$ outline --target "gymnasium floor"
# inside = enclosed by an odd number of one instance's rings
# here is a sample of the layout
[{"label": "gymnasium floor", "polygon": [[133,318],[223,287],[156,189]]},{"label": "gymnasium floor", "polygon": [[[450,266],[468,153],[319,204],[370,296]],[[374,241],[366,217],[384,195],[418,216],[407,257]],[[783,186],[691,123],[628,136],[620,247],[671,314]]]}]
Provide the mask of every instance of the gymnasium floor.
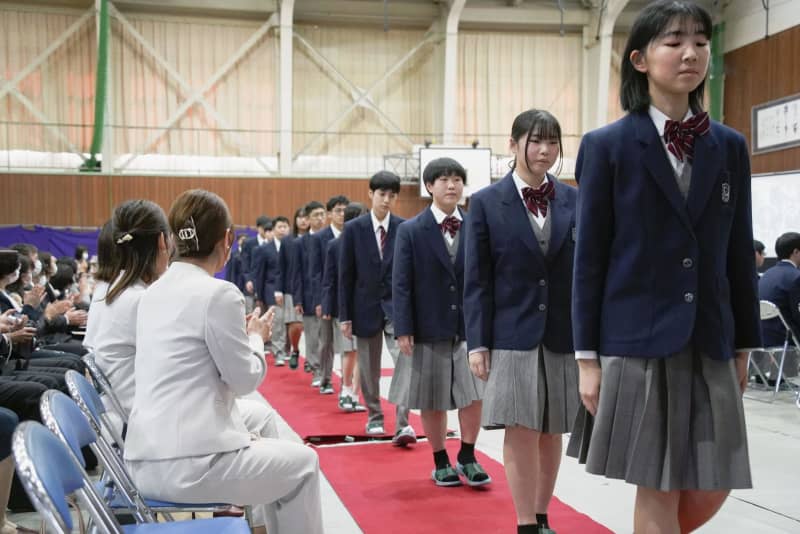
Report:
[{"label": "gymnasium floor", "polygon": [[[773,404],[745,399],[751,462],[755,489],[733,492],[719,514],[704,528],[697,532],[704,534],[725,534],[735,532],[751,532],[761,534],[800,533],[800,412],[789,393],[783,393]],[[630,533],[634,493],[632,488],[623,483],[588,475],[573,459],[564,457],[555,493],[559,499],[616,533]],[[322,499],[327,534],[356,534],[362,532],[327,480],[323,478]],[[502,431],[481,432],[476,448],[502,463]],[[10,519],[24,526],[38,529],[37,514],[11,514]],[[278,427],[283,438],[300,441],[299,437],[281,417]],[[404,518],[401,532],[414,533],[412,518]],[[381,379],[381,391],[384,396],[388,393],[391,377]],[[449,428],[458,428],[456,413],[449,413]],[[392,368],[392,360],[384,351],[383,368]],[[367,534],[382,534],[396,530],[388,529],[380,533],[370,532]],[[423,440],[414,447],[428,447]],[[428,471],[419,473],[419,477],[429,477]],[[386,523],[400,526],[395,519]],[[309,388],[309,395],[319,394]],[[250,397],[264,399],[255,393]],[[366,415],[352,416],[366,419]],[[458,506],[458,501],[454,499],[453,506]],[[444,525],[441,532],[448,532]],[[559,534],[573,534],[560,531]]]}]

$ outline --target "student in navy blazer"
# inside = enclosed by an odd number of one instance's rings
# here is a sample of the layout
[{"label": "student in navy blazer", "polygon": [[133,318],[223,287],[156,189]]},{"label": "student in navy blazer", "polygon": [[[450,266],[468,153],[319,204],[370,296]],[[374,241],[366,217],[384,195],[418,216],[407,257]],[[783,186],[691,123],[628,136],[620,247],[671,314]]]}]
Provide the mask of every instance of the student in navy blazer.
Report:
[{"label": "student in navy blazer", "polygon": [[241,257],[242,251],[242,245],[247,238],[246,234],[241,234],[237,239],[237,243],[235,244],[231,254],[231,257],[226,267],[225,279],[238,287],[243,294],[245,293],[245,287],[246,281],[243,274],[242,261]]},{"label": "student in navy blazer", "polygon": [[272,241],[255,248],[252,252],[252,264],[254,270],[252,274],[255,292],[255,298],[263,311],[276,304],[275,296],[277,281],[280,276],[280,270],[278,253]]},{"label": "student in navy blazer", "polygon": [[[342,236],[339,272],[339,317],[343,334],[347,339],[357,335],[358,362],[361,388],[368,411],[367,433],[371,435],[384,434],[384,422],[379,389],[382,347],[384,340],[394,361],[397,361],[398,353],[392,327],[392,307],[391,288],[392,262],[397,228],[403,219],[391,213],[400,190],[400,178],[389,171],[380,171],[371,177],[369,185],[371,204],[370,212],[347,223]],[[408,424],[408,408],[398,405],[396,411],[396,431],[394,439],[396,445],[404,445],[417,441],[414,431]]]},{"label": "student in navy blazer", "polygon": [[[416,216],[400,225],[396,242],[392,280],[394,327],[400,349],[403,354],[396,367],[410,366],[409,383],[402,383],[403,373],[394,374],[389,400],[421,411],[423,427],[432,449],[434,468],[430,477],[438,487],[461,485],[459,474],[463,474],[469,486],[480,486],[490,483],[491,479],[476,459],[474,449],[480,429],[483,383],[470,372],[464,335],[463,298],[464,274],[464,241],[461,229],[465,216],[458,206],[462,198],[467,177],[465,168],[453,158],[432,159],[423,170],[423,181],[433,203]],[[447,410],[458,409],[461,443],[455,470],[451,464],[445,446],[447,430]]]},{"label": "student in navy blazer", "polygon": [[[776,241],[775,250],[779,261],[765,272],[759,280],[759,298],[775,304],[796,337],[800,340],[800,268],[800,233],[788,232],[781,235]],[[779,318],[775,318],[761,322],[764,347],[781,347],[788,338],[789,343],[782,376],[791,377],[797,376],[797,349]],[[770,372],[770,385],[775,385],[777,369],[769,365],[770,361],[766,355],[755,352],[751,357],[763,373]]]},{"label": "student in navy blazer", "polygon": [[316,307],[314,300],[314,292],[319,283],[319,272],[315,266],[315,259],[319,254],[317,250],[319,245],[313,234],[322,231],[325,221],[325,208],[319,201],[310,201],[305,208],[305,213],[309,221],[309,232],[297,239],[294,252],[293,287],[292,291],[294,299],[295,308],[298,314],[302,315],[303,327],[305,334],[305,371],[313,373],[311,386],[317,388],[321,385],[319,344],[320,338],[321,312]]},{"label": "student in navy blazer", "polygon": [[242,274],[246,282],[244,292],[247,297],[254,298],[255,288],[252,282],[255,270],[252,259],[253,251],[262,244],[267,241],[266,232],[266,228],[272,224],[268,216],[262,215],[256,219],[257,235],[247,239],[242,243],[240,257],[242,268]]},{"label": "student in navy blazer", "polygon": [[[366,410],[358,403],[360,390],[356,376],[357,370],[355,338],[348,339],[343,336],[339,319],[338,280],[338,272],[342,238],[338,237],[327,243],[322,282],[321,302],[323,319],[332,319],[335,351],[341,353],[342,363],[342,388],[339,395],[339,408],[348,412]],[[344,211],[343,224],[365,213],[366,209],[361,203],[350,203]]]},{"label": "student in navy blazer", "polygon": [[331,380],[334,356],[334,337],[333,322],[330,316],[326,316],[322,311],[322,279],[325,268],[327,246],[329,242],[340,235],[344,224],[344,211],[350,200],[340,194],[329,199],[326,205],[326,218],[331,224],[313,236],[311,267],[313,274],[312,278],[314,285],[312,290],[314,308],[320,319],[319,347],[320,363],[319,378],[321,379],[320,388],[320,394],[334,394]]},{"label": "student in navy blazer", "polygon": [[573,324],[576,355],[579,359],[581,399],[589,415],[582,414],[571,437],[570,452],[586,462],[588,472],[626,481],[637,486],[633,531],[690,532],[700,528],[721,507],[730,489],[751,487],[746,431],[741,395],[747,379],[748,351],[761,346],[756,272],[753,254],[751,182],[748,148],[741,134],[710,119],[702,110],[704,84],[709,62],[712,19],[703,8],[688,0],[658,0],[641,10],[631,29],[621,67],[621,104],[628,114],[616,122],[584,135],[576,162],[576,178],[579,184],[576,256],[574,273]]},{"label": "student in navy blazer", "polygon": [[501,181],[472,194],[466,228],[466,263],[464,279],[464,309],[470,364],[476,376],[486,381],[481,421],[486,428],[505,427],[504,465],[515,506],[519,533],[549,531],[547,512],[561,460],[562,434],[571,430],[579,404],[570,323],[571,276],[574,254],[576,191],[547,172],[563,155],[560,124],[548,111],[532,109],[519,114],[512,124],[509,148],[514,157],[512,171]]}]

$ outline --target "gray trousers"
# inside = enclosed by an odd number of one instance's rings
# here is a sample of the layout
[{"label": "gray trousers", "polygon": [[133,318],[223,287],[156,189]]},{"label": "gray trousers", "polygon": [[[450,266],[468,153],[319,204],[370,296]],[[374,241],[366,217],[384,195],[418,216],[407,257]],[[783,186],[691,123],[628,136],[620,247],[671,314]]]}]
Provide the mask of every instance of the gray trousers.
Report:
[{"label": "gray trousers", "polygon": [[276,304],[272,331],[271,348],[272,352],[276,359],[286,359],[286,349],[285,351],[287,332],[286,325],[284,322],[284,313],[283,306],[277,306]]},{"label": "gray trousers", "polygon": [[321,379],[322,383],[330,383],[334,364],[334,344],[333,319],[320,319],[319,350],[319,359],[320,363],[319,372],[315,374],[315,378]]},{"label": "gray trousers", "polygon": [[315,377],[317,377],[320,368],[319,347],[319,340],[321,319],[315,316],[303,316],[303,322],[305,341],[305,357],[312,369]]},{"label": "gray trousers", "polygon": [[[394,336],[393,325],[387,321],[382,332],[368,338],[357,337],[357,353],[361,390],[368,412],[368,423],[383,423],[384,418],[380,402],[380,396],[381,358],[384,341],[396,367],[399,351]],[[396,404],[396,431],[408,425],[408,407]]]}]

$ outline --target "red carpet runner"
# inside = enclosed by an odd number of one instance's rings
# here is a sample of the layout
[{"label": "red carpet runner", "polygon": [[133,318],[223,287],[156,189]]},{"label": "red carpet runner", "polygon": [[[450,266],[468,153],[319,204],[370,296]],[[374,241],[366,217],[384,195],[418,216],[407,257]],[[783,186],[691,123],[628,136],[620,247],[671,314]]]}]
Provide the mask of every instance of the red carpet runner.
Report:
[{"label": "red carpet runner", "polygon": [[[450,488],[437,488],[429,478],[432,467],[432,456],[427,443],[420,443],[405,450],[394,447],[389,443],[360,443],[349,445],[317,448],[322,470],[351,515],[366,534],[412,533],[417,534],[456,532],[482,534],[515,532],[515,515],[503,468],[500,463],[477,451],[478,459],[493,479],[493,483],[483,489],[475,489],[465,486]],[[367,413],[343,413],[337,408],[336,395],[320,395],[318,390],[310,387],[311,375],[302,372],[302,363],[297,371],[270,366],[267,379],[259,391],[301,437],[333,435],[363,436]],[[560,534],[609,534],[610,530],[554,498],[550,507],[550,524]],[[394,407],[383,400],[387,433],[394,430]],[[458,440],[447,440],[451,461],[455,462],[459,444]],[[420,434],[423,428],[418,416],[410,414],[411,423]],[[339,378],[334,376],[335,388],[339,392]]]}]

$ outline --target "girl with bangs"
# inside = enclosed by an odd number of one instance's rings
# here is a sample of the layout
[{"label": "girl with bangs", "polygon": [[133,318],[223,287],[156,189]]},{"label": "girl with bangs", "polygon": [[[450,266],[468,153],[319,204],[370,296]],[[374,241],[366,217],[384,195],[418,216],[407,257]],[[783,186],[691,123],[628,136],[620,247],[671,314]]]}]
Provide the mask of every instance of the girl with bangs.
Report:
[{"label": "girl with bangs", "polygon": [[548,111],[532,109],[522,113],[514,119],[509,145],[514,161],[511,171],[499,182],[479,191],[471,199],[465,234],[464,312],[470,368],[477,377],[487,381],[484,394],[482,424],[486,428],[505,428],[503,452],[505,470],[515,507],[519,534],[550,532],[547,515],[562,455],[562,434],[570,431],[579,405],[576,367],[573,354],[570,312],[576,197],[576,189],[560,182],[548,172],[563,155],[560,124]]},{"label": "girl with bangs", "polygon": [[580,391],[583,407],[568,452],[586,463],[588,472],[626,481],[637,486],[634,520],[635,533],[687,533],[700,527],[716,513],[732,488],[751,488],[745,424],[741,395],[746,384],[748,351],[761,345],[756,278],[752,247],[750,167],[746,142],[740,134],[712,120],[702,110],[704,82],[709,62],[712,24],[709,14],[694,3],[681,0],[661,0],[643,9],[632,26],[622,66],[621,103],[628,114],[618,121],[584,136],[575,167],[579,188],[573,310],[575,348],[580,370]]}]

